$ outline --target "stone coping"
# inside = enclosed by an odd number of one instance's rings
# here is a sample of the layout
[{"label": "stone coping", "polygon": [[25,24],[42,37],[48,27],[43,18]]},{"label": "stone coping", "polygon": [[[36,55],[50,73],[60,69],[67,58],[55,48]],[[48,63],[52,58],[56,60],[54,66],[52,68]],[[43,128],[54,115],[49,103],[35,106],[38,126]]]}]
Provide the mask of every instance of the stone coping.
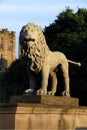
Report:
[{"label": "stone coping", "polygon": [[33,113],[38,114],[60,114],[73,115],[77,114],[78,115],[87,115],[87,107],[81,107],[83,106],[76,107],[72,106],[74,107],[66,106],[62,106],[54,105],[56,106],[51,105],[37,104],[21,103],[1,103],[0,106],[0,114],[10,114],[8,113],[13,114],[17,113],[20,114],[35,114]]}]

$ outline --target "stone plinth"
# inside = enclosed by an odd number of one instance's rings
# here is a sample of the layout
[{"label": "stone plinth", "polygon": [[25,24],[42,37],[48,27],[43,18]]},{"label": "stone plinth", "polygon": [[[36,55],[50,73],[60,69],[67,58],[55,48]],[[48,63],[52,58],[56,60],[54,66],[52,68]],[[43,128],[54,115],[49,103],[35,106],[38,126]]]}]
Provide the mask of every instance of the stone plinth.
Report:
[{"label": "stone plinth", "polygon": [[28,95],[26,96],[11,96],[10,101],[11,103],[15,102],[14,103],[22,102],[20,103],[34,103],[43,104],[52,105],[67,106],[78,106],[78,98],[65,97],[51,96],[46,96],[38,95],[34,96],[36,95],[32,96]]}]

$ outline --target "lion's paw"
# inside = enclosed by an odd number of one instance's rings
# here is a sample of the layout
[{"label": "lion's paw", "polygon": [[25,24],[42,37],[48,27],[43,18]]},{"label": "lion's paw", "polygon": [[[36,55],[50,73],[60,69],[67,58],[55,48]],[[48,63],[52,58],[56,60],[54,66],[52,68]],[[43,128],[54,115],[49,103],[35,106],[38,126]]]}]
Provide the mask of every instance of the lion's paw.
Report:
[{"label": "lion's paw", "polygon": [[30,88],[31,89],[28,89],[24,91],[24,95],[35,95],[36,94],[35,90]]},{"label": "lion's paw", "polygon": [[42,89],[37,90],[37,95],[47,95],[47,90],[44,88],[40,88]]},{"label": "lion's paw", "polygon": [[70,96],[69,92],[66,92],[65,89],[62,93],[62,96],[70,97]]},{"label": "lion's paw", "polygon": [[54,96],[56,94],[54,93],[56,92],[50,91],[46,93],[49,95]]}]

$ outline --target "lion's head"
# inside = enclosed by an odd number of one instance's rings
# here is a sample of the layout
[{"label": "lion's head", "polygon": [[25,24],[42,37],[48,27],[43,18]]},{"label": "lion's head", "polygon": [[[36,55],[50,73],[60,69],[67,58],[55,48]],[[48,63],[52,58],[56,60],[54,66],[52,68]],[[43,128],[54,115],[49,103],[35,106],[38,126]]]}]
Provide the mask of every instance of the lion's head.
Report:
[{"label": "lion's head", "polygon": [[44,36],[42,31],[40,27],[37,25],[33,23],[28,23],[27,25],[23,26],[20,32],[19,41],[20,44],[23,52],[24,52],[24,55],[27,55],[30,60],[31,58],[31,62],[30,69],[36,72],[39,72],[42,68],[44,61],[49,52],[49,49],[46,43],[45,36]]}]

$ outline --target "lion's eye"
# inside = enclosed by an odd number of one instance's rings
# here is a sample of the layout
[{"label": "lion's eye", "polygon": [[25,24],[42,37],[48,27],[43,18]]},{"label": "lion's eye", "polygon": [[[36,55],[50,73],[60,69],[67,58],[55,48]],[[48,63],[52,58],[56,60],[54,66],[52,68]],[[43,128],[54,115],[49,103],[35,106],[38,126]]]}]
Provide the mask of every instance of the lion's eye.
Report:
[{"label": "lion's eye", "polygon": [[31,32],[33,32],[33,29],[31,29]]}]

